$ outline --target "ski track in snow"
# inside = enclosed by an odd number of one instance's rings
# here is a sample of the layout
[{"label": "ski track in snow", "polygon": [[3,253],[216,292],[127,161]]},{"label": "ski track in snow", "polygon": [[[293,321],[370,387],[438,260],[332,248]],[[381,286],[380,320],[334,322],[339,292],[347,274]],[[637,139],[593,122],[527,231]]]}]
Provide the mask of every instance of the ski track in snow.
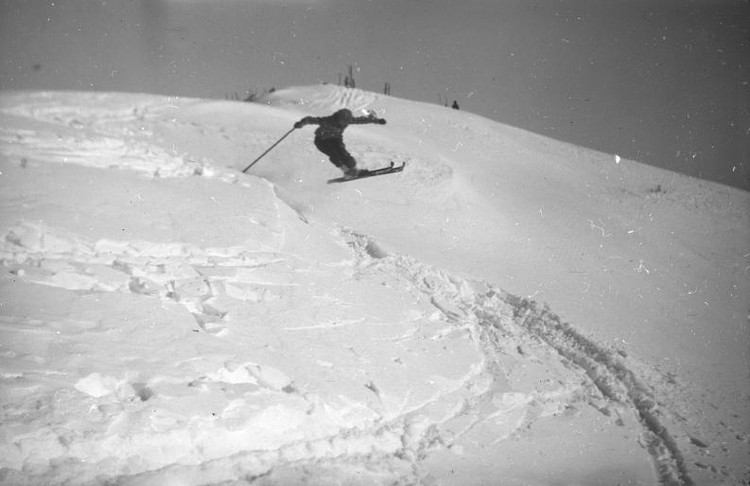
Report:
[{"label": "ski track in snow", "polygon": [[[302,89],[297,89],[297,94],[280,98],[276,96],[272,93],[265,96],[263,101],[271,105],[289,105],[301,107],[308,112],[329,114],[343,108],[348,108],[356,115],[370,107],[377,101],[378,95],[374,93],[355,89],[338,89],[327,91],[323,96],[319,91]],[[294,100],[290,103],[289,99]]]},{"label": "ski track in snow", "polygon": [[[616,351],[603,348],[581,334],[547,309],[533,301],[510,295],[491,285],[480,282],[472,282],[432,269],[428,269],[409,258],[398,258],[395,265],[410,277],[448,319],[465,325],[469,321],[488,355],[502,362],[501,356],[523,354],[521,347],[538,345],[538,340],[555,350],[560,356],[576,365],[589,379],[583,399],[606,415],[616,414],[620,416],[631,414],[637,417],[643,428],[643,442],[652,457],[661,484],[692,485],[682,456],[673,438],[660,419],[662,413],[646,383],[642,382],[628,367],[627,358]],[[512,311],[512,319],[507,315]]]},{"label": "ski track in snow", "polygon": [[[429,479],[422,460],[438,449],[460,450],[480,431],[492,431],[498,444],[531,427],[538,419],[572,414],[588,406],[624,425],[640,424],[642,446],[648,450],[661,484],[693,484],[651,389],[631,369],[628,357],[596,344],[535,303],[509,295],[489,284],[471,281],[422,264],[413,258],[387,254],[373,239],[349,229],[332,230],[332,237],[350,248],[350,260],[322,263],[307,255],[284,252],[285,232],[275,233],[276,244],[267,248],[203,247],[179,241],[165,242],[84,238],[45,223],[21,220],[1,230],[0,259],[10,278],[32,289],[68,292],[41,295],[76,300],[115,296],[127,311],[131,297],[172,315],[184,328],[186,342],[205,336],[215,339],[208,357],[189,357],[176,346],[173,368],[149,375],[148,366],[116,376],[94,371],[80,378],[45,361],[45,349],[5,349],[2,382],[8,396],[3,401],[4,446],[0,482],[7,484],[84,483],[150,484],[182,480],[199,484],[237,480],[260,482],[281,467],[335,472],[338,476],[412,485]],[[50,133],[2,126],[0,138],[3,156],[25,165],[41,163],[76,164],[96,169],[133,171],[152,178],[202,176],[220,183],[245,184],[236,172],[162,148],[150,127],[153,113],[164,113],[170,103],[148,101],[115,109],[105,94],[99,99],[110,104],[83,117],[78,108],[54,104],[54,96],[41,94],[37,103],[4,106],[6,115],[49,123]],[[244,337],[240,324],[267,319],[280,314],[268,336],[268,349],[284,346],[284,335],[384,328],[377,346],[431,356],[441,349],[477,349],[476,359],[455,363],[457,377],[430,376],[423,390],[404,391],[384,381],[386,373],[358,377],[360,396],[329,396],[324,389],[305,389],[315,374],[338,368],[320,350],[308,349],[311,371],[285,369],[283,361],[255,349],[248,360],[222,356],[221,345]],[[116,333],[115,324],[76,315],[54,316],[49,323],[27,318],[20,312],[2,316],[2,335],[23,340],[59,333],[64,347],[86,353],[86,345],[75,343],[79,333]],[[386,296],[406,295],[416,303],[391,322],[374,322],[376,313],[343,292],[347,285],[381,287]],[[372,104],[374,96],[351,89],[336,98],[299,101],[308,108],[330,111],[331,106],[361,109]],[[12,424],[24,414],[13,406],[18,402],[37,403],[31,428]],[[407,353],[393,358],[392,369],[408,374]],[[365,364],[373,356],[352,347],[351,358]],[[129,368],[148,357],[132,355]],[[285,423],[310,431],[303,437]],[[57,458],[46,468],[38,458]],[[295,314],[302,301],[310,312]],[[270,190],[276,206],[286,204]],[[189,405],[191,399],[209,406]]]}]

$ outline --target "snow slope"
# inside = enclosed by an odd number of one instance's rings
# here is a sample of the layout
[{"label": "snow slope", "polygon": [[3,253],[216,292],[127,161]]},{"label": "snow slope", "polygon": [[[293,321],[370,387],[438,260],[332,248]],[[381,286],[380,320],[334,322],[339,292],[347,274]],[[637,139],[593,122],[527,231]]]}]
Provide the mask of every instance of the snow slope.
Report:
[{"label": "snow slope", "polygon": [[[748,348],[748,194],[553,141],[462,112],[330,85],[279,90],[259,105],[122,94],[3,93],[0,106],[1,368],[0,483],[5,484],[497,484],[743,484],[750,450]],[[402,174],[329,186],[324,181],[339,174],[312,146],[312,128],[294,132],[246,175],[239,172],[306,114],[326,114],[341,107],[376,109],[389,124],[350,127],[346,143],[364,167],[376,167],[394,158],[409,163]]]}]

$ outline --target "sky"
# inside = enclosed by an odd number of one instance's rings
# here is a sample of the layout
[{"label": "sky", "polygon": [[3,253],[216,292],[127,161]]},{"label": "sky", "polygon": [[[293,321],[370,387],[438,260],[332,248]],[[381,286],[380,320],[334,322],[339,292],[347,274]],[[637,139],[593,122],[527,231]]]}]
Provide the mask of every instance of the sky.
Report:
[{"label": "sky", "polygon": [[215,98],[288,86],[340,81],[352,64],[357,87],[380,92],[388,81],[392,95],[431,103],[457,102],[462,109],[564,141],[750,190],[750,2],[737,0],[495,0],[342,0],[246,1],[148,0],[15,2],[2,0],[0,4],[0,89],[62,89],[141,92]]}]

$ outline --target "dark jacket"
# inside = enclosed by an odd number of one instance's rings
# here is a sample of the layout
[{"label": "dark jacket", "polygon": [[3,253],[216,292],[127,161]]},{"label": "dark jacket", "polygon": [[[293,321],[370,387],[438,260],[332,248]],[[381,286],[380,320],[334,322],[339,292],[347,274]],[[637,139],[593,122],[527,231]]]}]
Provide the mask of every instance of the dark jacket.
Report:
[{"label": "dark jacket", "polygon": [[332,115],[325,117],[316,117],[308,116],[295,123],[294,128],[300,128],[306,125],[313,124],[319,125],[315,132],[315,140],[341,140],[344,131],[348,125],[355,124],[386,124],[385,120],[374,116],[374,115],[358,117],[354,117],[351,111],[347,109],[340,109]]}]

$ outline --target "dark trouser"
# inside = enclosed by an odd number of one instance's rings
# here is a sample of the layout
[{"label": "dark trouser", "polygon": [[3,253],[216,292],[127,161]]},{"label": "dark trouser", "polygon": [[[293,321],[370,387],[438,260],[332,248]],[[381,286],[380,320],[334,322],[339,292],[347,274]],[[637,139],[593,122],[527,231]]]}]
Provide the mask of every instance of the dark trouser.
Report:
[{"label": "dark trouser", "polygon": [[348,169],[352,169],[356,167],[356,161],[351,154],[347,151],[341,138],[336,139],[314,139],[315,146],[322,152],[327,155],[333,164],[344,171]]}]

